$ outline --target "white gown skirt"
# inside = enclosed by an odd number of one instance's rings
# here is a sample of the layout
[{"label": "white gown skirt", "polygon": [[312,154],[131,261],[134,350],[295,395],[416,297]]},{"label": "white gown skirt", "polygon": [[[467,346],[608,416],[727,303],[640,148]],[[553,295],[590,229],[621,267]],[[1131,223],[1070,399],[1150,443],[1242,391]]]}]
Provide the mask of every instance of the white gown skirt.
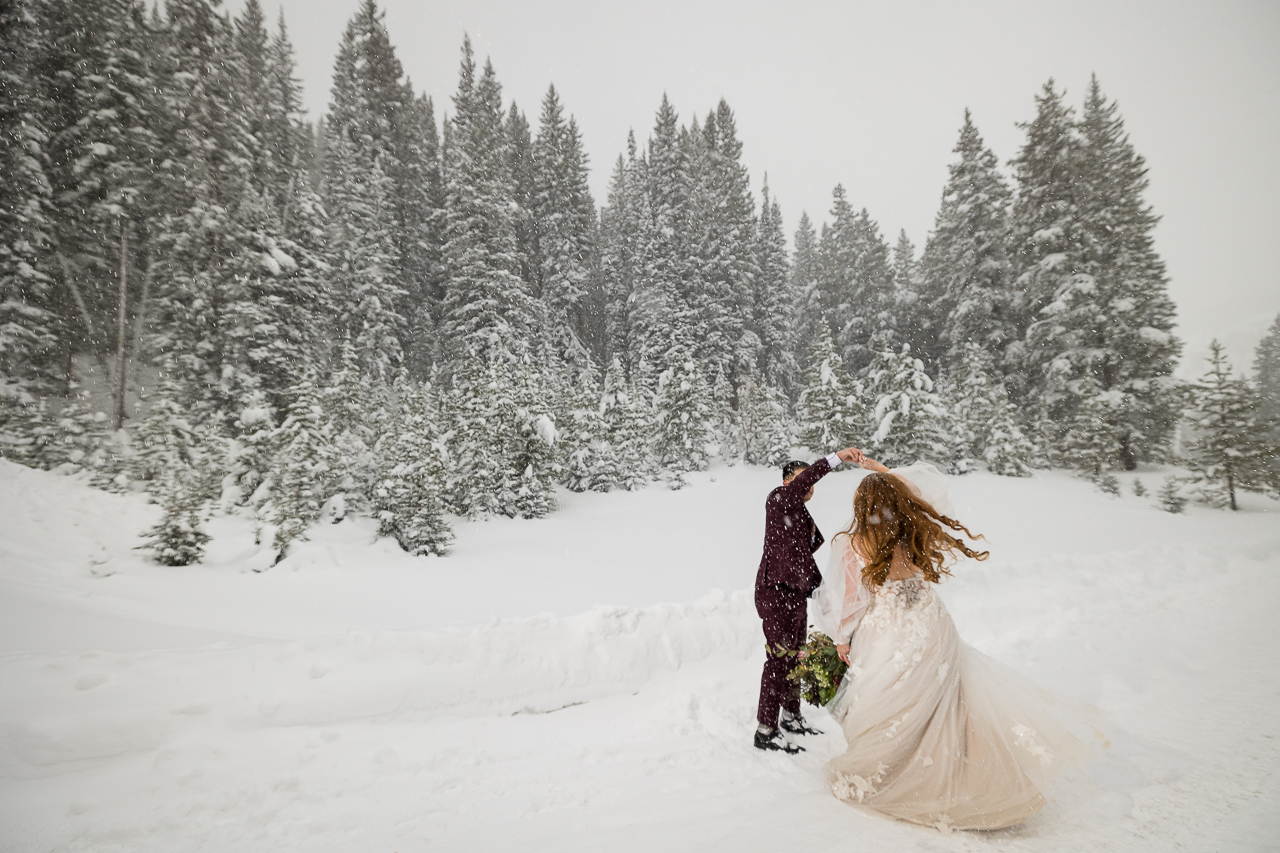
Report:
[{"label": "white gown skirt", "polygon": [[853,638],[849,674],[828,708],[845,733],[849,749],[826,765],[827,776],[837,797],[895,818],[947,830],[955,829],[996,829],[1020,824],[1044,805],[1043,786],[1054,776],[1084,760],[1088,749],[1058,721],[1055,697],[1018,674],[962,642],[945,607],[929,582],[917,578],[888,582],[880,588]]}]

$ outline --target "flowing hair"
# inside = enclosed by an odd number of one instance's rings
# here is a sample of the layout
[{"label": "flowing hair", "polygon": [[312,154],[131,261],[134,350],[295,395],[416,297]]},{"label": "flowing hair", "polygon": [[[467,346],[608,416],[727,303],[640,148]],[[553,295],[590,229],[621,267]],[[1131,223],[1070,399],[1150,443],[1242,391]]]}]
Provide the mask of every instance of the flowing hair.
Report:
[{"label": "flowing hair", "polygon": [[936,583],[951,572],[943,563],[956,552],[980,561],[988,559],[989,551],[975,551],[946,530],[962,532],[972,539],[983,539],[957,521],[939,513],[934,507],[913,493],[904,480],[891,474],[872,473],[863,479],[854,495],[852,525],[841,534],[853,537],[856,530],[865,562],[861,574],[865,583],[872,588],[882,586],[888,576],[895,549],[901,545],[909,562],[920,568],[928,581]]}]

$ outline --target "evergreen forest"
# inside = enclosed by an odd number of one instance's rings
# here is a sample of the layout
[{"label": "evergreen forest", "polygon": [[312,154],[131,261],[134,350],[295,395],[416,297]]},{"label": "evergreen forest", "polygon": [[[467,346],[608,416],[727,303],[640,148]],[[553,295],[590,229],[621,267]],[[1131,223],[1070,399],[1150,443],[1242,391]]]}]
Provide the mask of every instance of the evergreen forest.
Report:
[{"label": "evergreen forest", "polygon": [[[764,177],[747,174],[733,109],[723,101],[704,115],[682,116],[663,95],[647,132],[620,141],[605,199],[593,199],[581,130],[553,84],[535,106],[506,100],[494,65],[461,44],[456,93],[443,105],[412,89],[375,0],[360,0],[337,48],[327,113],[307,123],[286,21],[268,22],[257,0],[233,18],[216,1],[16,0],[0,9],[0,455],[24,465],[82,473],[101,489],[146,490],[165,511],[146,542],[161,562],[180,566],[200,559],[209,512],[248,512],[281,556],[315,524],[361,512],[413,554],[447,554],[451,517],[540,517],[555,510],[556,489],[608,491],[659,482],[676,489],[714,461],[768,465],[853,444],[891,465],[929,460],[948,470],[1028,476],[1034,468],[1070,467],[1108,491],[1138,465],[1176,462],[1192,473],[1167,488],[1235,509],[1238,490],[1280,492],[1280,317],[1257,351],[1252,379],[1234,372],[1219,347],[1197,383],[1173,379],[1181,351],[1165,266],[1154,246],[1146,167],[1097,78],[1076,103],[1050,79],[1036,95],[1017,156],[1002,164],[966,111],[932,230],[919,249],[906,234],[884,235],[871,213],[836,185],[825,217],[786,220]],[[85,394],[87,372],[110,386],[111,411],[98,411]]]}]

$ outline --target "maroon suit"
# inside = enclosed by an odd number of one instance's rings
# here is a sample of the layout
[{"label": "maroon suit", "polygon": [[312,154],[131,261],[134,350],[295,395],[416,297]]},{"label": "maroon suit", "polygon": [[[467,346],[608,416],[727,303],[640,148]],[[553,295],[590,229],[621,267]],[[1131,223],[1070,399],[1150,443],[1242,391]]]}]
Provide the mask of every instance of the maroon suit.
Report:
[{"label": "maroon suit", "polygon": [[832,470],[826,459],[821,459],[796,475],[792,481],[773,490],[766,500],[766,525],[763,553],[755,584],[756,609],[763,621],[768,653],[762,676],[757,720],[766,727],[776,727],[780,705],[793,714],[800,713],[799,686],[788,682],[786,676],[795,663],[794,658],[773,655],[775,649],[798,650],[805,643],[807,615],[806,599],[822,580],[813,554],[825,541],[805,505],[805,496],[818,480]]}]

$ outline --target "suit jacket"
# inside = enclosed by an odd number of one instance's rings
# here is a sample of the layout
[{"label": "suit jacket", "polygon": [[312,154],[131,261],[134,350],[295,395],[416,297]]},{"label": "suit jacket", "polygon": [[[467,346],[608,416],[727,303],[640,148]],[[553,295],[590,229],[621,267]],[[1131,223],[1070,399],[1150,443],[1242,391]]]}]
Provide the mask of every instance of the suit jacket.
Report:
[{"label": "suit jacket", "polygon": [[807,596],[822,582],[821,574],[812,555],[825,541],[805,505],[805,495],[812,486],[832,469],[826,459],[820,459],[798,474],[792,481],[773,490],[767,498],[763,554],[756,578],[755,595],[757,610],[802,607]]}]

